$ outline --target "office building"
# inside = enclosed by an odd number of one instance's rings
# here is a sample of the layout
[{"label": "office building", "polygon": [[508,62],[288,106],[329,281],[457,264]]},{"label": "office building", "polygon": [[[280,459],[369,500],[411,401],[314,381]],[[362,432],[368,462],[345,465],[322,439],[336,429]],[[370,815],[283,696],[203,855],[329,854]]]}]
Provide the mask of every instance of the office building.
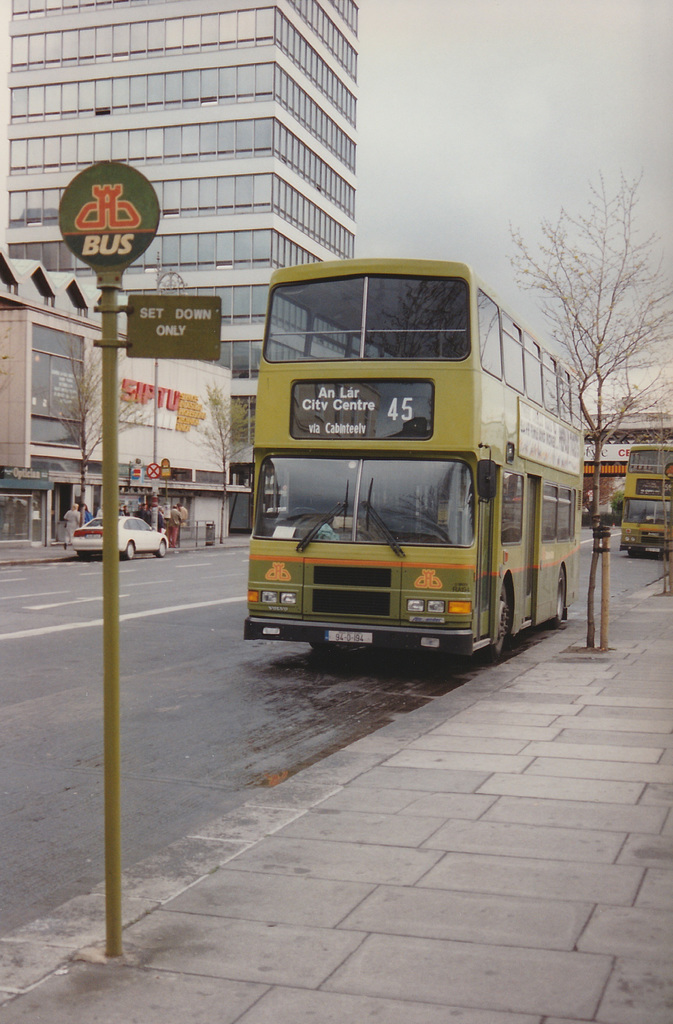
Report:
[{"label": "office building", "polygon": [[358,5],[350,0],[199,0],[198,4],[181,0],[11,0],[11,45],[7,253],[11,261],[30,261],[50,275],[73,275],[93,286],[93,272],[77,261],[62,242],[58,222],[59,196],[77,173],[93,163],[112,160],[131,163],[155,185],[162,214],[157,237],[144,255],[123,274],[125,292],[180,289],[184,294],[218,294],[222,300],[222,365],[232,369],[231,395],[253,402],[269,278],[275,267],[354,255]]},{"label": "office building", "polygon": [[351,0],[256,0],[200,0],[199,5],[177,0],[12,0],[10,89],[11,93],[8,251],[10,258],[35,259],[48,271],[88,274],[61,242],[57,209],[62,189],[88,164],[110,160],[129,162],[147,176],[157,189],[162,217],[156,241],[123,278],[126,290],[155,290],[159,279],[188,293],[221,294],[223,310],[224,359],[231,360],[234,394],[249,394],[258,363],[268,280],[273,267],[354,255],[357,5]]}]

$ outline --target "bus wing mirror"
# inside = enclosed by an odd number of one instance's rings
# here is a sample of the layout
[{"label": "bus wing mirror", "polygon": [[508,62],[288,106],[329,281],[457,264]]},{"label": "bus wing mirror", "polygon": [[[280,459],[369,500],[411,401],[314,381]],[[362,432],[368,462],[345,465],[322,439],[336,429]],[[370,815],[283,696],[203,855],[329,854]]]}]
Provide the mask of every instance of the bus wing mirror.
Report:
[{"label": "bus wing mirror", "polygon": [[480,500],[490,500],[494,498],[496,494],[496,463],[491,459],[479,461],[477,465],[477,489]]}]

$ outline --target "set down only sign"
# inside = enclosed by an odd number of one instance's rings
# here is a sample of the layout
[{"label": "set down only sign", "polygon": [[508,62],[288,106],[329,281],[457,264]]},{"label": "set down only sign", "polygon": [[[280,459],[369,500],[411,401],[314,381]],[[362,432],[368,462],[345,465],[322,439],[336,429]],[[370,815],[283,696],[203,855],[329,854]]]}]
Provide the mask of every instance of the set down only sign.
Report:
[{"label": "set down only sign", "polygon": [[212,296],[208,297],[154,294],[130,295],[128,310],[127,352],[130,356],[137,357],[184,359],[219,360],[220,353],[221,298]]}]

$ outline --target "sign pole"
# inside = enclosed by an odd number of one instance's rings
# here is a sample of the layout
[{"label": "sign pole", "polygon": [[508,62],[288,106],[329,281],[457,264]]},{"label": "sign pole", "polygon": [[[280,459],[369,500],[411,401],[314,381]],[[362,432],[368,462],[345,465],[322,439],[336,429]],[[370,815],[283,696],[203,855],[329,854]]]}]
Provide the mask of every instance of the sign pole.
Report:
[{"label": "sign pole", "polygon": [[119,496],[118,475],[118,408],[117,349],[119,345],[117,330],[117,295],[121,275],[112,273],[98,275],[98,284],[101,289],[100,307],[102,326],[101,338],[102,356],[103,509],[103,642],[104,664],[103,691],[104,717],[105,872],[106,916],[106,953],[109,958],[122,955],[121,864],[121,780],[119,672],[119,578],[118,519]]},{"label": "sign pole", "polygon": [[102,349],[103,538],[103,662],[104,804],[106,911],[106,953],[109,958],[122,955],[121,860],[121,781],[119,667],[119,564],[118,531],[119,494],[117,350],[120,346],[117,330],[118,298],[123,273],[148,247],[156,234],[160,215],[156,192],[148,180],[138,171],[126,164],[107,162],[90,166],[75,177],[65,189],[59,205],[59,224],[64,242],[77,258],[95,270],[100,289],[101,337],[98,344]]}]

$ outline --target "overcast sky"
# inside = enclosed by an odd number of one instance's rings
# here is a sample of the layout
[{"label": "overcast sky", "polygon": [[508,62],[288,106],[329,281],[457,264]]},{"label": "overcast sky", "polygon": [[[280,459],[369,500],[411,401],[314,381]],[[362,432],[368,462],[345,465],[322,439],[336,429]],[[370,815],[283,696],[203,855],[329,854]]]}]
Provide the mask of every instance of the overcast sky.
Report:
[{"label": "overcast sky", "polygon": [[541,238],[540,220],[557,217],[562,207],[572,214],[586,211],[590,185],[604,176],[609,194],[616,194],[622,172],[629,180],[643,174],[637,220],[644,234],[659,234],[668,267],[673,271],[673,0],[360,0],[357,237],[357,256],[400,256],[466,260],[543,335],[545,327],[532,294],[518,291],[511,266],[511,224],[532,244]]},{"label": "overcast sky", "polygon": [[[572,214],[586,209],[590,186],[602,172],[611,195],[617,190],[622,172],[628,179],[643,175],[637,221],[644,234],[656,233],[662,240],[666,263],[673,278],[673,0],[360,0],[359,65],[357,255],[466,259],[542,335],[544,326],[532,294],[518,291],[510,263],[513,250],[509,225],[519,228],[528,242],[539,240],[541,218],[555,219],[563,206]],[[10,0],[0,0],[0,27],[7,22]],[[0,56],[8,67],[7,35],[0,39]],[[6,168],[5,141],[0,132],[0,155]]]}]

